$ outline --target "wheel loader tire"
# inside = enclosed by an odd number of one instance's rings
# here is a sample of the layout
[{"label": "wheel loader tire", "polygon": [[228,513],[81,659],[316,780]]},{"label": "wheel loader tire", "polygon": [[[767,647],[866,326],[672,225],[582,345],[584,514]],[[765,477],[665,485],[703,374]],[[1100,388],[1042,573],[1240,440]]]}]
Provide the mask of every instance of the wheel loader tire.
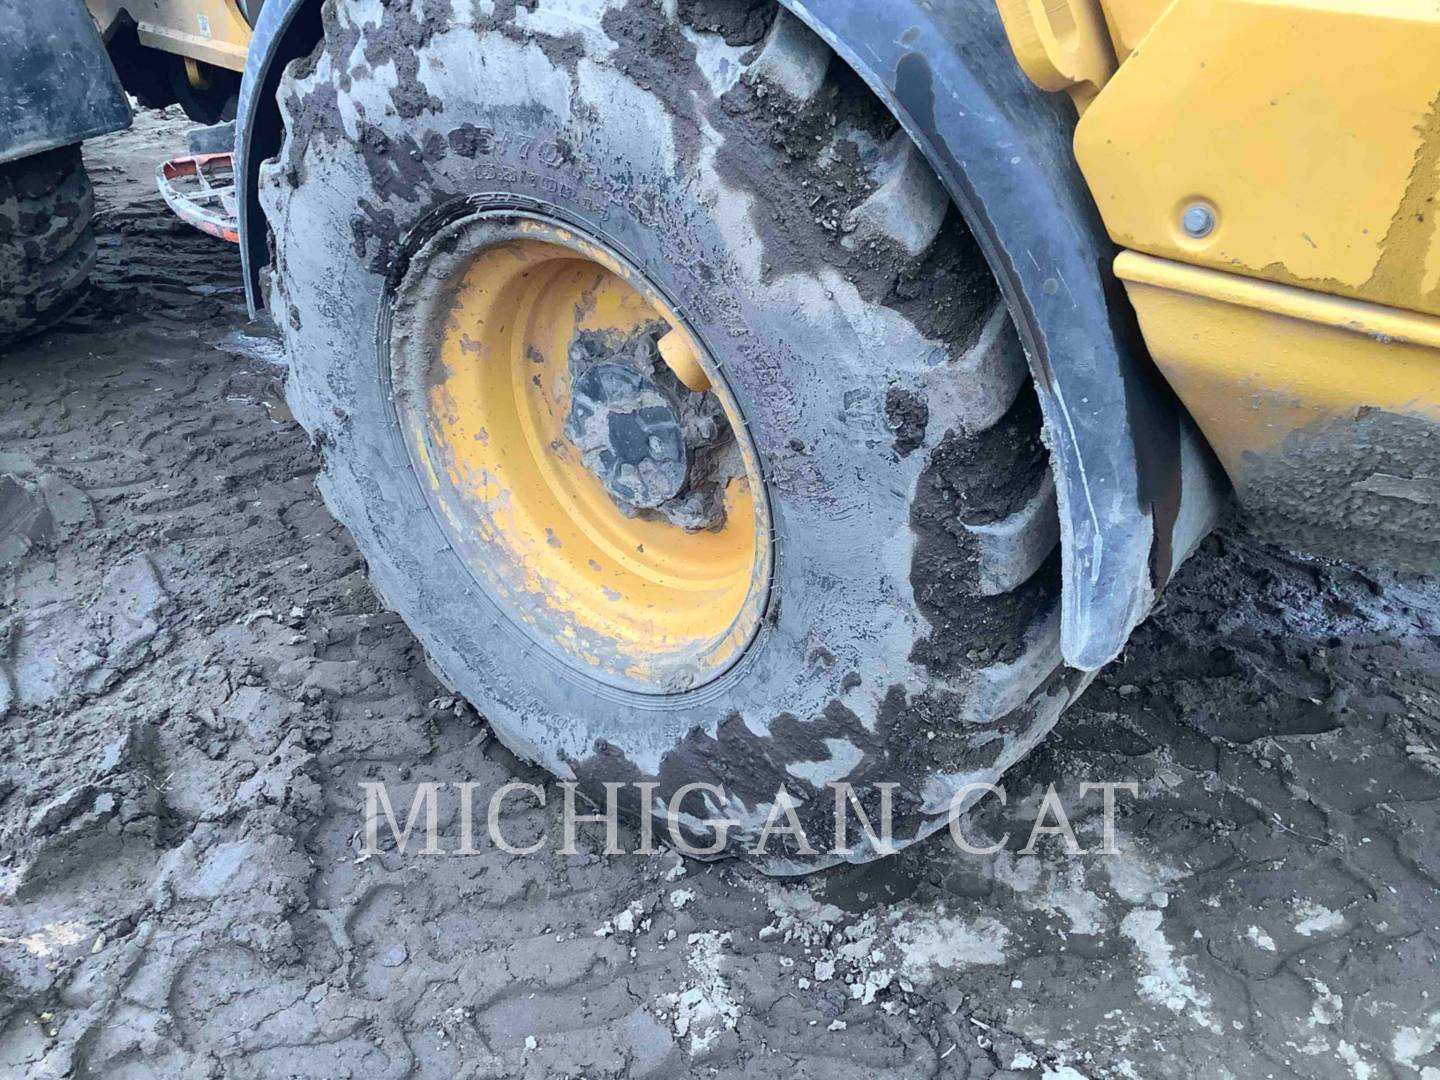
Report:
[{"label": "wheel loader tire", "polygon": [[[874,823],[890,786],[896,849],[942,827],[957,794],[967,803],[1036,745],[1085,682],[1060,661],[1058,525],[1040,414],[1021,348],[979,249],[929,167],[881,104],[820,40],[773,4],[681,5],[672,17],[647,0],[554,11],[507,5],[465,17],[364,0],[325,6],[323,43],[286,72],[279,94],[288,134],[260,180],[275,256],[269,303],[287,338],[293,410],[324,452],[323,494],[367,558],[378,595],[408,620],[442,679],[476,705],[505,745],[604,802],[611,781],[626,813],[653,808],[658,840],[673,822],[692,847],[749,857],[769,873],[797,873],[883,854],[850,814],[847,851],[834,844],[835,786],[849,783]],[[739,442],[753,446],[763,579],[754,621],[723,665],[667,668],[664,684],[642,685],[646,664],[607,666],[612,642],[570,618],[568,585],[542,588],[497,570],[512,548],[526,552],[526,572],[593,538],[513,537],[495,494],[528,436],[466,421],[466,410],[501,407],[452,389],[511,361],[515,338],[554,329],[521,313],[533,237],[596,260],[595,282],[622,279],[700,345]],[[558,365],[546,348],[529,346],[504,395],[521,400]],[[788,800],[806,831],[754,849],[768,819]],[[661,510],[630,508],[628,521],[680,542]],[[587,360],[581,333],[569,345],[572,394]],[[603,302],[587,291],[575,304],[577,327]],[[683,535],[709,545],[725,523]],[[559,439],[535,444],[575,458]]]},{"label": "wheel loader tire", "polygon": [[94,196],[78,145],[63,147],[0,165],[0,345],[47,328],[69,313],[82,296],[97,254],[93,228]]}]

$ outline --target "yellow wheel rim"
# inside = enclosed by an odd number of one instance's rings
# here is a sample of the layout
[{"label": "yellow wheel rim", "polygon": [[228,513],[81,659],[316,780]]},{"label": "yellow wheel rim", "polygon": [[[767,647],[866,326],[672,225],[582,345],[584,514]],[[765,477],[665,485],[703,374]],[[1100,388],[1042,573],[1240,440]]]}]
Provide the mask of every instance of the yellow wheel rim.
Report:
[{"label": "yellow wheel rim", "polygon": [[[758,462],[740,411],[721,374],[688,326],[641,275],[609,249],[547,219],[522,213],[493,211],[444,226],[415,254],[393,298],[388,330],[389,372],[400,430],[428,501],[456,553],[515,628],[564,665],[623,688],[662,693],[688,690],[720,676],[741,654],[760,624],[770,572],[770,522]],[[678,390],[713,394],[729,430],[718,438],[744,464],[718,486],[724,518],[703,529],[684,528],[664,518],[664,509],[624,508],[566,433],[572,406],[571,344],[582,334],[627,341],[654,334],[661,363],[672,373]]]}]

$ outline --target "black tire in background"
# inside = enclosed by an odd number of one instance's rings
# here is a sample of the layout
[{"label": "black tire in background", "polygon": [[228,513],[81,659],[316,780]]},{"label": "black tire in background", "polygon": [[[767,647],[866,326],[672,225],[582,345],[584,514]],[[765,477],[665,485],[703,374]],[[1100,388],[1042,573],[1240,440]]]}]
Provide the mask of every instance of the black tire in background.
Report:
[{"label": "black tire in background", "polygon": [[39,331],[63,318],[81,298],[97,254],[93,228],[94,196],[78,145],[63,147],[0,165],[0,345]]},{"label": "black tire in background", "polygon": [[191,80],[185,58],[174,54],[161,54],[157,52],[154,59],[166,66],[171,94],[187,117],[199,124],[210,125],[233,120],[236,116],[241,78],[239,73],[207,64],[197,64],[201,82],[197,87]]},{"label": "black tire in background", "polygon": [[[774,3],[681,4],[673,17],[648,0],[575,7],[498,5],[493,16],[361,1],[326,5],[322,45],[287,71],[279,93],[287,139],[260,179],[275,255],[270,306],[288,339],[291,406],[324,451],[323,493],[367,557],[377,591],[416,630],[441,678],[473,701],[508,747],[603,798],[604,781],[654,781],[660,801],[690,782],[722,784],[725,798],[685,803],[676,820],[704,845],[703,816],[733,819],[728,851],[740,854],[769,815],[781,785],[795,797],[812,844],[823,851],[833,830],[831,781],[854,784],[873,814],[880,784],[892,784],[899,847],[943,826],[952,797],[972,781],[994,781],[1041,738],[1087,681],[1060,661],[1058,520],[1038,406],[1019,343],[982,255],[930,168],[879,101],[810,31]],[[681,312],[726,373],[763,463],[774,526],[774,570],[766,620],[739,663],[711,683],[665,696],[623,692],[550,663],[490,600],[442,532],[398,434],[381,328],[409,259],[441,222],[483,212],[535,206],[625,254]],[[839,860],[775,846],[758,863],[772,873],[804,872]],[[852,830],[853,862],[877,856]]]}]

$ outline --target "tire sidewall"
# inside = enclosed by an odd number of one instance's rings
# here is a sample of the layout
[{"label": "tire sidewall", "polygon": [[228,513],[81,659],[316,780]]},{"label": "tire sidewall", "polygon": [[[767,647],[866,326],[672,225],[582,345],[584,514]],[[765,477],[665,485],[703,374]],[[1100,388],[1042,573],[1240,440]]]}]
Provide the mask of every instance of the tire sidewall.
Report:
[{"label": "tire sidewall", "polygon": [[[412,85],[387,86],[353,67],[361,51],[326,53],[299,84],[290,111],[329,107],[333,126],[305,125],[264,179],[280,255],[279,300],[295,360],[291,391],[297,414],[326,449],[325,494],[367,554],[378,593],[414,626],[444,679],[481,709],[508,747],[562,776],[593,780],[659,780],[661,798],[697,778],[724,783],[737,838],[754,835],[782,784],[805,803],[802,819],[829,819],[828,781],[900,781],[900,805],[917,806],[934,775],[899,746],[889,718],[899,700],[936,683],[910,656],[929,629],[911,587],[911,510],[926,454],[899,455],[883,411],[887,386],[925,385],[945,350],[894,311],[866,300],[826,260],[822,243],[812,273],[768,274],[760,208],[752,193],[729,188],[714,165],[730,150],[714,132],[695,133],[662,97],[609,64],[583,56],[568,62],[483,25],[467,62],[455,28],[430,39],[431,60]],[[687,693],[663,696],[620,691],[563,668],[509,623],[447,541],[410,466],[376,337],[396,256],[419,221],[457,198],[475,210],[532,204],[598,238],[646,275],[717,360],[751,433],[767,483],[775,541],[769,609],[744,656],[721,678]],[[431,103],[422,116],[406,118],[402,102],[418,92]],[[703,99],[708,87],[697,71],[684,92]],[[946,688],[963,712],[964,678]],[[371,71],[377,59],[373,38],[363,64]],[[365,26],[366,12],[354,9],[352,27]],[[948,418],[931,418],[938,437]]]}]

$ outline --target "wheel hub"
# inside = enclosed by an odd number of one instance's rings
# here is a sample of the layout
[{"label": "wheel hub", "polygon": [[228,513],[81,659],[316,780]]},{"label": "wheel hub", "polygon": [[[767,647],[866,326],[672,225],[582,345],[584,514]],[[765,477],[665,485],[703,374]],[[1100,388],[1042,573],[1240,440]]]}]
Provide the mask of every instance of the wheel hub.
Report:
[{"label": "wheel hub", "polygon": [[658,323],[625,340],[588,332],[578,333],[568,349],[571,383],[570,410],[564,433],[624,514],[651,511],[680,528],[692,530],[723,528],[725,518],[723,490],[730,479],[743,474],[722,404],[710,390],[708,380],[701,381],[673,342],[674,332]]},{"label": "wheel hub", "polygon": [[634,368],[614,362],[601,362],[585,369],[572,381],[571,408],[565,434],[580,450],[586,467],[599,478],[613,498],[623,505],[653,509],[674,498],[685,484],[689,461],[676,403],[651,379]]}]

